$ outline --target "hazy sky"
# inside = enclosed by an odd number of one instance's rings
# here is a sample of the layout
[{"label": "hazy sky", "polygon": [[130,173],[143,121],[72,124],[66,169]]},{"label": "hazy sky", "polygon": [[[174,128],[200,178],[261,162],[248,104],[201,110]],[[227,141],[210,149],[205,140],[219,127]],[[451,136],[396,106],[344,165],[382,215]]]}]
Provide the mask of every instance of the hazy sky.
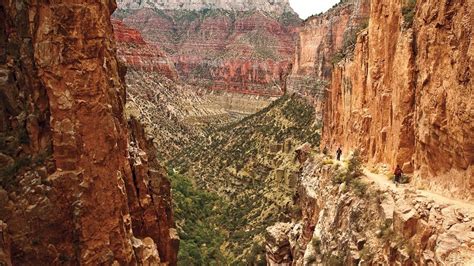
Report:
[{"label": "hazy sky", "polygon": [[326,11],[330,8],[335,4],[339,2],[341,0],[290,0],[290,3],[292,7],[299,15],[302,19],[305,19],[311,15]]}]

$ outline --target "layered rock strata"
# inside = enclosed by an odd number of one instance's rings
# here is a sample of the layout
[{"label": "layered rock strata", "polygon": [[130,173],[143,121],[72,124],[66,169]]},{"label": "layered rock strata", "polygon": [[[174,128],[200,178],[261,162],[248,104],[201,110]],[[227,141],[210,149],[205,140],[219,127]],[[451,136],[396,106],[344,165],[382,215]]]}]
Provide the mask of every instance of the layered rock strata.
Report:
[{"label": "layered rock strata", "polygon": [[[294,43],[293,38],[299,19],[291,9],[281,9],[286,11],[269,13],[262,10],[266,8],[253,8],[249,11],[245,8],[227,9],[221,8],[216,0],[207,2],[216,2],[216,6],[211,8],[186,9],[183,1],[183,8],[173,8],[173,5],[161,5],[157,3],[151,3],[153,9],[146,5],[140,5],[134,8],[125,3],[119,3],[121,9],[114,15],[123,21],[127,26],[138,29],[149,43],[158,45],[168,53],[175,65],[180,77],[186,82],[199,87],[203,87],[214,90],[221,90],[244,94],[272,96],[281,96],[286,88],[286,77],[291,67],[290,59],[294,52]],[[247,6],[259,4],[253,2]]]},{"label": "layered rock strata", "polygon": [[113,23],[115,39],[118,47],[117,52],[118,58],[130,69],[134,69],[139,71],[154,72],[158,73],[172,80],[177,80],[178,74],[172,61],[167,56],[158,46],[147,43],[143,38],[140,32],[124,25],[121,21],[115,19],[111,21]]},{"label": "layered rock strata", "polygon": [[[170,204],[169,186],[153,156],[154,152],[142,135],[138,123],[132,121],[130,131],[124,114],[125,91],[116,58],[110,16],[115,8],[114,1],[91,2],[79,4],[73,1],[47,3],[4,1],[0,6],[0,64],[1,74],[0,87],[1,99],[0,118],[1,195],[0,216],[8,225],[7,230],[2,230],[2,252],[8,245],[6,239],[11,238],[11,260],[13,264],[29,265],[70,264],[110,264],[163,263],[176,264],[177,240],[173,234],[173,220]],[[129,138],[138,143],[140,163],[130,149]]]},{"label": "layered rock strata", "polygon": [[221,9],[233,11],[250,11],[257,10],[273,14],[281,14],[285,12],[292,12],[290,5],[288,0],[257,0],[253,1],[239,0],[195,0],[186,1],[180,0],[157,0],[153,1],[131,0],[117,0],[118,3],[121,8],[133,9],[152,8],[160,9],[183,10]]}]

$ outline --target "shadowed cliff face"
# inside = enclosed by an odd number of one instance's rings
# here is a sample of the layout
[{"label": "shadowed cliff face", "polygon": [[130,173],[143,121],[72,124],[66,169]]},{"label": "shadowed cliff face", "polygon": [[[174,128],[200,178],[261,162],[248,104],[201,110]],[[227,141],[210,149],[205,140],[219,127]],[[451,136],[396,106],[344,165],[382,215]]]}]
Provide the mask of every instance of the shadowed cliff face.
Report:
[{"label": "shadowed cliff face", "polygon": [[3,1],[0,6],[0,91],[2,104],[0,111],[0,161],[1,188],[0,216],[8,226],[2,225],[2,237],[1,248],[7,248],[11,237],[11,263],[16,264],[125,264],[166,262],[176,265],[177,239],[173,235],[174,224],[170,204],[169,184],[154,156],[154,152],[139,123],[131,117],[128,123],[124,114],[125,91],[116,58],[110,16],[115,8],[115,1],[90,2],[78,4],[74,1],[63,1],[59,3],[47,3]]},{"label": "shadowed cliff face", "polygon": [[325,14],[310,18],[302,29],[293,70],[288,83],[290,89],[314,98],[316,108],[324,113],[323,145],[334,150],[341,144],[346,152],[357,147],[370,164],[384,163],[394,166],[399,163],[407,173],[415,173],[415,183],[451,195],[472,199],[474,182],[472,165],[473,161],[473,150],[472,81],[472,38],[466,37],[472,34],[472,9],[467,1],[449,1],[438,3],[423,1],[402,1],[352,0],[339,5]]},{"label": "shadowed cliff face", "polygon": [[158,45],[167,52],[174,63],[181,79],[193,85],[210,89],[245,94],[271,96],[280,96],[284,93],[286,86],[285,81],[291,65],[290,61],[294,51],[294,33],[299,22],[299,18],[290,10],[278,13],[266,13],[258,9],[249,11],[211,8],[197,10],[175,9],[169,9],[168,5],[159,6],[155,9],[142,8],[132,9],[125,5],[114,14],[125,24],[140,31],[147,42]]}]

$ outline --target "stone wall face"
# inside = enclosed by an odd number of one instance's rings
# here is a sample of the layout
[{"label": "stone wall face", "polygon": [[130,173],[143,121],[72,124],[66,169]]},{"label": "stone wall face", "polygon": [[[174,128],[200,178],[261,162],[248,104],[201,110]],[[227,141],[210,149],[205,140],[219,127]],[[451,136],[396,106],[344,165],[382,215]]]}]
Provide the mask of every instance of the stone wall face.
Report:
[{"label": "stone wall face", "polygon": [[417,72],[416,85],[415,127],[416,151],[414,156],[416,168],[420,174],[420,182],[429,187],[442,191],[446,190],[462,196],[473,198],[474,188],[474,111],[473,107],[474,97],[473,71],[474,67],[474,40],[472,36],[474,32],[474,1],[423,1],[418,4],[415,25],[416,68]]},{"label": "stone wall face", "polygon": [[472,165],[473,161],[473,140],[472,80],[472,38],[466,37],[472,35],[472,8],[467,1],[454,1],[439,3],[424,1],[410,7],[410,1],[385,1],[371,0],[370,5],[369,23],[367,29],[360,31],[352,55],[335,63],[331,71],[331,79],[324,108],[323,145],[333,150],[340,146],[347,152],[358,147],[370,164],[385,163],[391,166],[401,165],[406,173],[415,173],[414,182],[442,193],[472,200],[474,184]]},{"label": "stone wall face", "polygon": [[[0,111],[1,123],[1,156],[6,166],[2,168],[0,216],[8,224],[7,231],[11,241],[12,264],[114,264],[156,263],[160,262],[176,264],[177,240],[172,236],[174,224],[170,207],[170,197],[165,175],[154,173],[161,168],[151,158],[147,171],[137,172],[137,167],[130,160],[129,132],[137,132],[138,124],[129,130],[124,112],[125,90],[116,57],[112,26],[110,16],[115,8],[115,1],[56,1],[51,2],[33,1],[3,1],[0,6],[0,66],[2,70],[1,101],[6,103]],[[145,206],[129,192],[133,187],[152,202],[151,206]],[[150,157],[153,153],[152,146],[146,146]],[[143,207],[138,212],[134,208],[137,204]],[[150,181],[136,184],[137,179]],[[11,145],[19,143],[15,151]],[[152,194],[152,187],[160,192]]]}]

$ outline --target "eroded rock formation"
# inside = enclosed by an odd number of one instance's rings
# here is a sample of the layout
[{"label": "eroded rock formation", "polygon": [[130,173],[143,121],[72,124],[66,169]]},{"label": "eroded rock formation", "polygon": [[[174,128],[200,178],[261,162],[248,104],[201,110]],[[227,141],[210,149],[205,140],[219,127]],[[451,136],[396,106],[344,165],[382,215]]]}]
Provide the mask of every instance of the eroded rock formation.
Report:
[{"label": "eroded rock formation", "polygon": [[[170,203],[169,184],[154,157],[154,153],[136,121],[130,120],[130,130],[124,113],[125,89],[116,58],[110,16],[115,8],[115,1],[96,1],[78,4],[74,0],[50,3],[34,2],[3,1],[0,6],[0,92],[1,96],[0,122],[1,193],[0,216],[8,224],[7,231],[2,225],[2,261],[7,253],[7,239],[11,238],[11,259],[13,264],[108,264],[163,263],[176,264],[177,240],[174,235],[174,226]],[[130,151],[131,147],[138,149],[138,155]],[[128,144],[131,138],[136,146]]]},{"label": "eroded rock formation", "polygon": [[[441,2],[423,1],[356,1],[344,2],[327,13],[309,19],[300,34],[300,40],[289,88],[298,91],[309,80],[322,100],[316,100],[316,107],[321,108],[323,102],[324,124],[322,146],[335,150],[340,144],[346,152],[358,148],[370,164],[384,163],[393,166],[400,164],[406,173],[415,173],[414,180],[416,184],[447,194],[468,199],[473,199],[474,185],[473,173],[474,148],[472,96],[472,75],[473,55],[472,51],[473,9],[469,1],[445,1]],[[304,90],[302,94],[312,94]]]},{"label": "eroded rock formation", "polygon": [[[221,90],[244,94],[272,96],[280,96],[284,93],[286,86],[285,80],[291,65],[290,60],[294,52],[294,43],[293,38],[299,19],[289,6],[287,1],[274,2],[272,7],[279,10],[270,12],[267,7],[267,1],[257,1],[249,3],[244,7],[237,2],[207,1],[179,1],[162,3],[156,2],[151,3],[131,4],[126,1],[119,1],[120,10],[114,15],[130,27],[138,29],[149,43],[158,45],[167,52],[175,64],[180,77],[185,81],[199,87],[203,87],[214,90]],[[194,6],[204,4],[210,8],[187,8],[188,5]],[[226,8],[227,4],[233,7]]]},{"label": "eroded rock formation", "polygon": [[288,0],[256,0],[252,1],[242,0],[192,0],[187,1],[179,0],[156,0],[152,1],[134,0],[117,0],[118,3],[121,8],[134,9],[151,8],[177,10],[175,9],[184,10],[220,9],[231,11],[252,11],[256,10],[269,13],[280,15],[286,12],[293,12],[291,8]]},{"label": "eroded rock formation", "polygon": [[172,61],[167,56],[158,46],[146,43],[140,32],[124,25],[121,21],[115,19],[112,20],[116,42],[118,47],[117,54],[120,60],[122,60],[129,69],[134,69],[139,71],[154,72],[158,73],[172,80],[177,80],[178,74]]},{"label": "eroded rock formation", "polygon": [[341,175],[347,175],[345,166],[323,157],[317,156],[307,161],[298,179],[299,188],[295,198],[296,209],[300,210],[300,215],[291,223],[277,225],[268,229],[267,244],[267,257],[271,266],[282,262],[288,265],[361,265],[439,265],[469,265],[473,263],[474,251],[473,242],[474,214],[471,206],[451,204],[438,198],[433,199],[427,195],[408,187],[396,187],[392,184],[382,185],[367,178],[363,177],[345,182],[340,182]]}]

